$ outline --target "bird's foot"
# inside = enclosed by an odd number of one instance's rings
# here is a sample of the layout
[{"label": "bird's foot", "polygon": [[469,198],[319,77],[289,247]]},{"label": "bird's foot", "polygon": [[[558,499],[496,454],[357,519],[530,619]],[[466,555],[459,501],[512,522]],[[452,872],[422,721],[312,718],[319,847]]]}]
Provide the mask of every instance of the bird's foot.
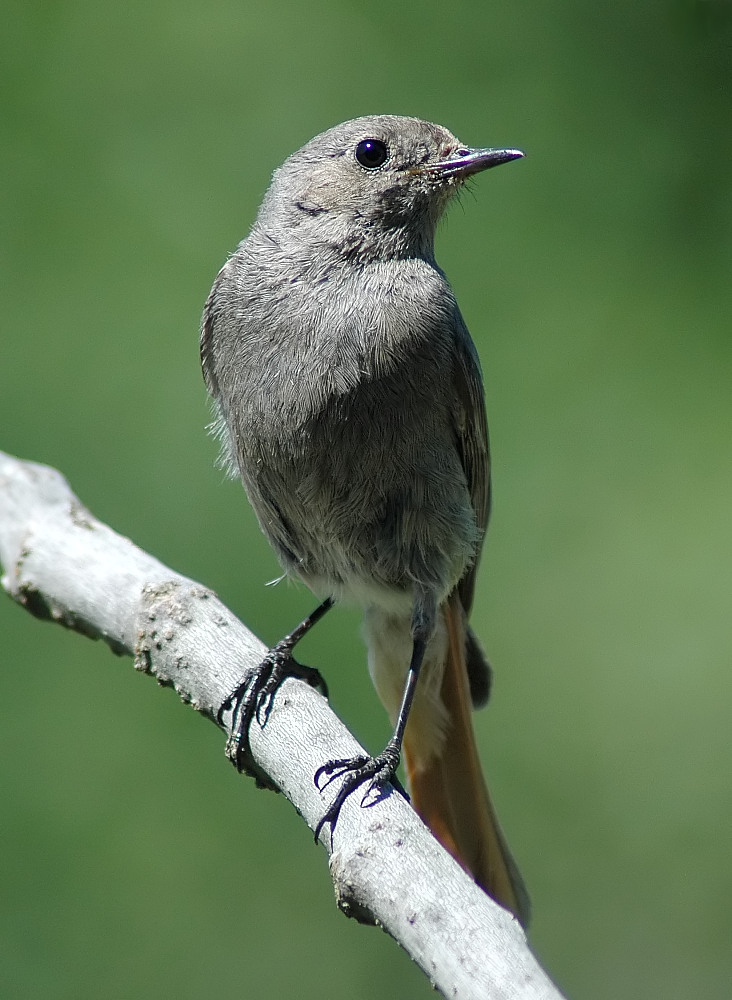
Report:
[{"label": "bird's foot", "polygon": [[[391,740],[380,754],[374,757],[360,756],[329,761],[318,769],[314,777],[315,786],[321,791],[337,778],[345,775],[343,782],[333,801],[317,825],[314,833],[316,842],[324,825],[330,823],[332,836],[342,806],[347,798],[358,788],[368,782],[368,786],[365,791],[361,800],[361,807],[371,806],[382,797],[384,786],[390,782],[408,800],[408,795],[396,775],[400,760],[400,746],[396,740]],[[366,802],[372,794],[376,797],[370,802]]]},{"label": "bird's foot", "polygon": [[223,726],[223,715],[233,707],[232,720],[225,753],[239,771],[245,771],[255,777],[258,784],[274,787],[262,778],[261,772],[252,767],[249,731],[254,719],[263,729],[270,714],[274,696],[282,683],[288,677],[296,677],[317,688],[327,698],[328,692],[326,683],[317,670],[297,662],[292,655],[293,640],[288,636],[270,650],[260,665],[252,672],[231,692],[221,706],[217,714],[217,722]]}]

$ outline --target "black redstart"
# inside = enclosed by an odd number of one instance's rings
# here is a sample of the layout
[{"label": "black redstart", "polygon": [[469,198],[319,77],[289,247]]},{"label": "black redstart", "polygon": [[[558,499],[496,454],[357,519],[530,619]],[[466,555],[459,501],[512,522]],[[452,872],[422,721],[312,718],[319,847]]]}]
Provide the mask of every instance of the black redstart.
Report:
[{"label": "black redstart", "polygon": [[394,777],[403,750],[413,805],[437,837],[490,895],[527,922],[528,896],[498,826],[481,771],[470,716],[471,704],[487,699],[490,669],[467,622],[490,501],[489,449],[480,365],[452,290],[434,258],[434,229],[452,196],[470,175],[523,156],[517,149],[468,149],[443,127],[412,118],[383,115],[348,121],[315,137],[277,169],[251,231],[219,273],[205,306],[201,340],[202,363],[228,460],[239,473],[262,528],[288,574],[302,580],[323,602],[313,617],[271,651],[255,679],[232,695],[237,709],[233,757],[241,766],[251,720],[265,716],[270,697],[284,674],[295,672],[314,682],[316,673],[296,664],[290,654],[296,640],[336,601],[356,602],[364,608],[369,669],[377,691],[395,726],[394,736],[378,756],[326,762],[316,775],[318,785],[343,776],[338,794],[321,821],[335,824],[342,802],[357,786],[375,790]]}]

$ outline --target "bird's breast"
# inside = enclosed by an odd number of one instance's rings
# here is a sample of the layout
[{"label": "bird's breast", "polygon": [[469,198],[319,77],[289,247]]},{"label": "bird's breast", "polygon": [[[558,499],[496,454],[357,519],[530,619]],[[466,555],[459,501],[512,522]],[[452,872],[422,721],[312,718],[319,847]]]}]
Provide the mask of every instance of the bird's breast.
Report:
[{"label": "bird's breast", "polygon": [[456,447],[453,420],[453,358],[452,298],[438,272],[421,261],[406,266],[335,272],[317,283],[306,277],[247,296],[249,311],[241,313],[242,295],[236,295],[240,336],[230,345],[219,382],[242,478],[261,524],[288,567],[318,589],[317,580],[327,580],[334,592],[353,594],[375,586],[407,592],[418,582],[442,592],[454,584],[474,556],[477,532],[466,480]]}]

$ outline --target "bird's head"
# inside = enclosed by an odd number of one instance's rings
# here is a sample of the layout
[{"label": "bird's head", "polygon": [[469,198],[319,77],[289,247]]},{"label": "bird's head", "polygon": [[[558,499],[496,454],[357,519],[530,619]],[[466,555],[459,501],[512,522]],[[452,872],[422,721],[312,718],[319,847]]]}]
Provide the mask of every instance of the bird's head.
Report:
[{"label": "bird's head", "polygon": [[436,226],[451,196],[473,174],[523,156],[518,149],[466,147],[444,127],[410,117],[381,115],[364,117],[341,123],[314,138],[292,155],[276,172],[260,213],[259,224],[275,232],[283,226],[295,238],[343,249],[344,254],[371,258],[410,254],[431,255]]}]

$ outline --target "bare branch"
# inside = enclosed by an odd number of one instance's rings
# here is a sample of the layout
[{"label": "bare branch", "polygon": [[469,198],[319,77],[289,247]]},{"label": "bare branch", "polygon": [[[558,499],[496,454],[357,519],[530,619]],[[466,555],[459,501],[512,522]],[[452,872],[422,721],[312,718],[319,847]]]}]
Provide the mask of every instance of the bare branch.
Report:
[{"label": "bare branch", "polygon": [[[0,557],[5,573],[2,583],[9,594],[36,616],[51,619],[91,637],[104,639],[117,654],[134,656],[136,666],[175,688],[182,699],[211,719],[244,674],[256,668],[267,650],[206,587],[179,575],[98,521],[78,500],[58,471],[0,453]],[[561,996],[534,959],[519,923],[481,891],[435,840],[403,798],[393,791],[369,808],[361,808],[358,794],[346,801],[331,845],[328,827],[320,837],[328,853],[338,904],[349,916],[382,926],[400,943],[446,997],[500,1000],[561,1000]],[[280,788],[313,830],[328,803],[312,782],[315,771],[326,760],[364,752],[317,692],[302,682],[287,680],[276,695],[267,726],[252,725],[251,742],[256,767]]]}]

